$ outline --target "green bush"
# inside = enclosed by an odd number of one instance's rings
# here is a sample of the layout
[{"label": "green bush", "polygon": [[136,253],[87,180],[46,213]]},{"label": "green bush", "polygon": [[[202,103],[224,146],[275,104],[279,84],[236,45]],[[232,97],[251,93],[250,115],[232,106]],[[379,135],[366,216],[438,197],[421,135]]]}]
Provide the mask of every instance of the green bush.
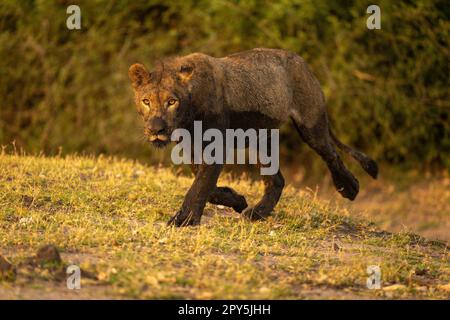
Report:
[{"label": "green bush", "polygon": [[[4,145],[12,141],[29,152],[57,153],[61,146],[63,152],[107,153],[160,161],[163,155],[154,153],[140,138],[142,130],[134,109],[127,71],[130,64],[139,61],[151,66],[157,59],[169,55],[180,55],[196,51],[219,56],[255,47],[279,47],[297,52],[309,63],[323,86],[335,133],[345,141],[370,154],[379,160],[406,168],[450,168],[449,109],[448,92],[450,11],[446,1],[413,0],[409,1],[378,1],[381,11],[381,30],[367,30],[366,25],[368,1],[330,1],[284,0],[276,2],[219,0],[159,1],[78,1],[82,15],[82,29],[70,31],[66,28],[66,9],[73,1],[25,1],[3,0],[0,5],[0,143]],[[303,146],[297,146],[299,140],[292,128],[286,126],[282,132],[284,157],[293,161],[305,160],[312,154]]]}]

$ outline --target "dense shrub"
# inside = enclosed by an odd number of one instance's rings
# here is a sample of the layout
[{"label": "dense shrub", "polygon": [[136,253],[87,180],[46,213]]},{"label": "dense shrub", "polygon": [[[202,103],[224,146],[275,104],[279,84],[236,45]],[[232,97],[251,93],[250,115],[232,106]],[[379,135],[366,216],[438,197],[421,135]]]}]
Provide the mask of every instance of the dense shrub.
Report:
[{"label": "dense shrub", "polygon": [[[161,161],[140,139],[141,129],[132,102],[132,95],[127,76],[128,65],[137,61],[151,65],[156,59],[167,55],[182,54],[198,51],[218,56],[255,47],[279,47],[297,52],[308,62],[323,85],[335,131],[345,141],[388,163],[406,167],[433,168],[450,167],[449,108],[448,94],[449,54],[449,8],[446,1],[415,0],[407,1],[378,1],[382,18],[382,30],[367,30],[366,25],[368,1],[325,1],[289,0],[261,2],[256,0],[236,1],[227,0],[151,1],[78,1],[82,14],[82,30],[69,31],[66,27],[66,7],[74,1],[25,1],[3,0],[0,4],[0,144],[6,144],[15,139],[17,145],[30,152],[42,151],[52,154],[62,147],[63,152],[110,153]],[[302,144],[301,151],[291,152],[293,144],[298,149],[299,140],[290,126],[283,129],[284,157],[293,161],[306,160],[310,154]]]}]

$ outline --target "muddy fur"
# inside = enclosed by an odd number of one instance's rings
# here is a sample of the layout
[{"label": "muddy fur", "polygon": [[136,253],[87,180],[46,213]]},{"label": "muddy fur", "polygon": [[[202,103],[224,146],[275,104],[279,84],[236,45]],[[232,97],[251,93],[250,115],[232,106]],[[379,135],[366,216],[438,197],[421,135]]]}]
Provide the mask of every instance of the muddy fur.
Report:
[{"label": "muddy fur", "polygon": [[[216,128],[223,131],[228,128],[278,128],[283,122],[292,121],[301,138],[326,162],[337,190],[345,197],[354,200],[359,190],[359,182],[346,167],[336,151],[335,146],[354,157],[372,177],[376,178],[378,171],[377,163],[364,154],[340,142],[331,131],[326,111],[325,99],[319,83],[301,57],[294,53],[282,50],[259,48],[219,58],[199,53],[163,60],[156,63],[154,71],[150,72],[141,64],[135,64],[130,67],[129,74],[135,93],[135,99],[138,110],[146,124],[144,132],[152,144],[158,147],[167,145],[172,131],[176,128],[193,129],[193,120],[203,120],[203,129]],[[223,166],[218,164],[210,165],[203,164],[194,168],[195,178],[194,183],[186,195],[182,207],[168,223],[178,226],[199,224],[206,202],[225,205],[233,208],[252,220],[264,219],[271,213],[279,200],[284,186],[284,179],[280,171],[272,176],[263,176],[265,190],[263,198],[253,208],[248,208],[245,198],[230,188],[215,186]]]}]

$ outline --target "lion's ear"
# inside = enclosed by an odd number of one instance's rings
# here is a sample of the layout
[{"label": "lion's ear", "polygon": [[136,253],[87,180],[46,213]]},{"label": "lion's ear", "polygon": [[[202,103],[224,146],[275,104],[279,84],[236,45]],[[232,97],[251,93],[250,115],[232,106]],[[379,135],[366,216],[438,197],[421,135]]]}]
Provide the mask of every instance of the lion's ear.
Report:
[{"label": "lion's ear", "polygon": [[181,80],[183,83],[187,83],[192,77],[192,76],[194,73],[194,66],[189,64],[190,65],[186,64],[181,66],[179,72],[179,76]]},{"label": "lion's ear", "polygon": [[130,66],[128,74],[133,86],[135,89],[141,86],[150,82],[150,75],[149,73],[143,64],[134,64]]}]

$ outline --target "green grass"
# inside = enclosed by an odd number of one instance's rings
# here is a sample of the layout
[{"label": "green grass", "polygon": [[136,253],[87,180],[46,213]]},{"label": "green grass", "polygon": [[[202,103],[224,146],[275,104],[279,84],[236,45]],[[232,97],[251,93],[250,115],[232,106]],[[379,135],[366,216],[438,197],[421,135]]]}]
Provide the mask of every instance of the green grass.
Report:
[{"label": "green grass", "polygon": [[[179,207],[193,177],[175,175],[172,170],[149,167],[127,160],[101,157],[97,158],[78,157],[54,158],[8,155],[0,155],[0,254],[8,258],[18,269],[15,279],[0,278],[0,297],[21,297],[154,298],[159,299],[172,298],[229,299],[234,298],[273,299],[326,298],[449,298],[448,287],[450,276],[449,255],[446,244],[430,241],[412,234],[382,232],[373,224],[355,219],[349,211],[318,200],[313,193],[287,187],[273,216],[266,221],[253,223],[241,218],[230,210],[207,205],[200,227],[178,228],[166,227],[166,222]],[[52,275],[51,269],[31,269],[23,266],[26,258],[33,255],[39,247],[46,244],[55,244],[60,250],[65,264],[77,263],[89,277],[82,277],[82,289],[76,294],[65,288],[65,281]],[[255,203],[262,194],[263,186],[258,182],[252,183],[245,179],[231,180],[226,175],[220,181],[221,185],[227,184],[246,196],[249,203]],[[380,265],[384,290],[369,290],[366,286],[368,265]],[[391,291],[394,284],[403,285]]]}]

